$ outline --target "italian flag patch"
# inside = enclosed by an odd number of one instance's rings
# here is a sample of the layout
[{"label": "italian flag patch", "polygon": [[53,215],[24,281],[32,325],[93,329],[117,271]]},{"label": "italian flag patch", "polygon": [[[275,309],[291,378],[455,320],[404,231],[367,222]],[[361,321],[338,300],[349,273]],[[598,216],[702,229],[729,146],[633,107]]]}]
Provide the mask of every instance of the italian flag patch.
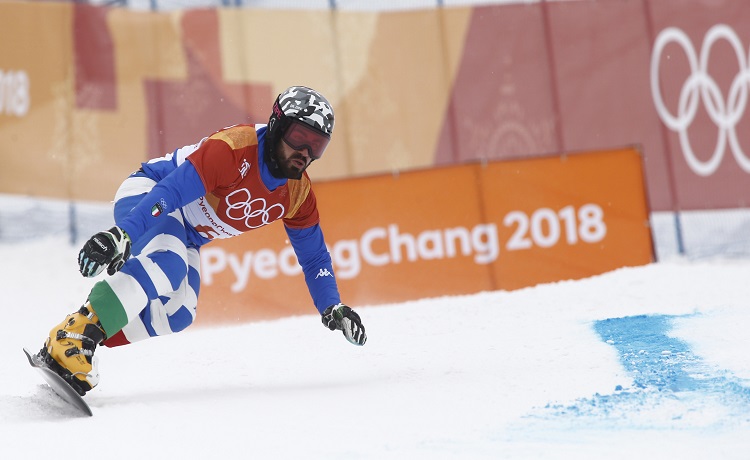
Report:
[{"label": "italian flag patch", "polygon": [[151,214],[153,217],[157,217],[161,214],[163,209],[159,203],[156,203],[151,209]]}]

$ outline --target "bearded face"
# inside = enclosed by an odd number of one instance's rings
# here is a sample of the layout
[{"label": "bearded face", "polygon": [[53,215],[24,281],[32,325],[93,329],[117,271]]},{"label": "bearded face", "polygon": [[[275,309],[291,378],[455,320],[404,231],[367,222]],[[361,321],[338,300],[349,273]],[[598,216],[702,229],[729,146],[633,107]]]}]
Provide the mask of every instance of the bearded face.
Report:
[{"label": "bearded face", "polygon": [[292,179],[300,179],[303,173],[312,161],[308,153],[308,149],[296,150],[292,147],[282,140],[279,140],[276,149],[276,158],[278,165],[285,177]]}]

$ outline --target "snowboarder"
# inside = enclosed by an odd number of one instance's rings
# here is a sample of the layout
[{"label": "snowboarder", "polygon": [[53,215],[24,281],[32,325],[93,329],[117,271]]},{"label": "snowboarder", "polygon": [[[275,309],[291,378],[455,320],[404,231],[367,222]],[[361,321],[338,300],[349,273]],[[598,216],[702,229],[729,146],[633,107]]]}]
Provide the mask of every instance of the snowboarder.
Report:
[{"label": "snowboarder", "polygon": [[313,89],[296,85],[285,90],[276,98],[268,124],[237,125],[223,129],[197,142],[144,164],[121,184],[114,199],[114,228],[94,234],[83,246],[78,257],[80,273],[86,277],[94,277],[106,269],[109,277],[95,283],[84,305],[52,329],[39,356],[82,395],[97,385],[99,380],[95,350],[99,344],[111,347],[184,330],[195,318],[200,284],[199,265],[199,247],[217,238],[229,238],[281,219],[303,271],[310,294],[325,326],[332,330],[342,330],[347,340],[356,345],[365,345],[366,335],[359,315],[341,301],[330,258],[320,226],[316,201],[306,169],[313,161],[320,159],[330,140],[334,125],[334,112],[327,99]]}]

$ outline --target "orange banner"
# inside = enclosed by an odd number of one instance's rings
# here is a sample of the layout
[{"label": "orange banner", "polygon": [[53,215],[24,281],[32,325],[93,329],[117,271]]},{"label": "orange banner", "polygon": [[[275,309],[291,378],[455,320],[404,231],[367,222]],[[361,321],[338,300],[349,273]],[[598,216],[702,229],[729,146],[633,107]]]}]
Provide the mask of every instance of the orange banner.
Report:
[{"label": "orange banner", "polygon": [[[501,289],[514,289],[546,282],[591,276],[621,267],[651,263],[653,254],[640,153],[634,148],[557,157],[449,167],[401,174],[321,183],[314,186],[322,218],[322,227],[330,249],[343,301],[353,306]],[[235,239],[215,242],[202,249],[202,291],[198,319],[201,324],[262,319],[315,312],[299,266],[280,223]]]}]

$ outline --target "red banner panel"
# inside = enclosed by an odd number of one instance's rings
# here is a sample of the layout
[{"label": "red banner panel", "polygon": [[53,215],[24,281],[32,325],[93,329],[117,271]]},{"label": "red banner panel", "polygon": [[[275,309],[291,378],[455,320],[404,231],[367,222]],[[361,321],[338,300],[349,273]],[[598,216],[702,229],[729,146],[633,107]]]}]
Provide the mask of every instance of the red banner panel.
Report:
[{"label": "red banner panel", "polygon": [[748,69],[750,3],[737,1],[667,0],[646,3],[640,0],[604,1],[542,2],[532,4],[479,7],[473,10],[443,129],[456,131],[456,146],[444,143],[436,149],[437,164],[478,159],[532,156],[548,152],[589,150],[613,145],[640,144],[644,154],[652,210],[691,210],[744,207],[750,202],[750,189],[745,186],[750,170],[750,117],[747,113],[750,85]]},{"label": "red banner panel", "polygon": [[750,203],[750,190],[747,186],[750,172],[750,116],[748,108],[750,77],[748,58],[750,47],[750,3],[731,1],[704,2],[696,0],[688,1],[649,2],[654,34],[648,71],[654,108],[664,129],[676,187],[676,207],[683,209],[707,209],[745,207]]}]

